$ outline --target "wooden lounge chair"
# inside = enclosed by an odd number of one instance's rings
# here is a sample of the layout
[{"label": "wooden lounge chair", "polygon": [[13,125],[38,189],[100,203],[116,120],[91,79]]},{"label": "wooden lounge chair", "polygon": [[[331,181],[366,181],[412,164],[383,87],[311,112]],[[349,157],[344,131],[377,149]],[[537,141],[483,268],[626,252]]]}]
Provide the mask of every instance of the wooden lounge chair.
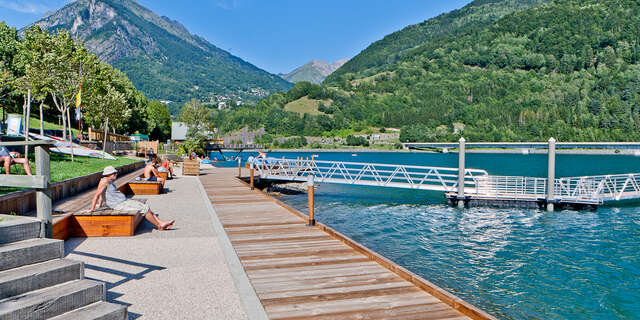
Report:
[{"label": "wooden lounge chair", "polygon": [[162,182],[156,181],[147,181],[143,179],[139,180],[134,179],[129,181],[128,185],[131,192],[135,195],[158,195],[163,193],[164,186]]},{"label": "wooden lounge chair", "polygon": [[103,237],[126,236],[133,236],[138,226],[144,217],[145,213],[137,211],[118,211],[109,208],[105,209],[100,209],[90,213],[80,212],[73,213],[67,222],[67,228],[71,237]]}]

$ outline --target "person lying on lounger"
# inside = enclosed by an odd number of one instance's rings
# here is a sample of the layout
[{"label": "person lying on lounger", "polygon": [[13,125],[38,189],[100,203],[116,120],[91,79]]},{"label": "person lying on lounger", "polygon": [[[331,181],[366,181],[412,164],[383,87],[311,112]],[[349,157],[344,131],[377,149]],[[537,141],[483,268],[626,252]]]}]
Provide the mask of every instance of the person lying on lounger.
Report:
[{"label": "person lying on lounger", "polygon": [[161,182],[164,186],[164,179],[159,177],[159,174],[157,168],[160,164],[159,158],[155,157],[150,161],[149,161],[144,170],[144,179],[147,181],[156,181]]},{"label": "person lying on lounger", "polygon": [[117,170],[112,166],[106,166],[103,171],[103,177],[100,181],[95,194],[92,200],[91,207],[87,212],[93,212],[96,208],[100,208],[104,204],[111,209],[122,211],[135,211],[142,212],[147,220],[153,224],[158,230],[166,230],[172,226],[175,222],[175,220],[167,221],[159,219],[150,209],[149,206],[144,203],[131,199],[127,199],[125,195],[119,191],[117,189],[114,183],[117,177]]},{"label": "person lying on lounger", "polygon": [[20,157],[20,153],[16,152],[11,152],[4,146],[0,146],[0,161],[3,161],[5,172],[8,176],[10,173],[10,167],[15,164],[22,164],[23,167],[27,175],[31,176],[32,174],[28,159]]}]

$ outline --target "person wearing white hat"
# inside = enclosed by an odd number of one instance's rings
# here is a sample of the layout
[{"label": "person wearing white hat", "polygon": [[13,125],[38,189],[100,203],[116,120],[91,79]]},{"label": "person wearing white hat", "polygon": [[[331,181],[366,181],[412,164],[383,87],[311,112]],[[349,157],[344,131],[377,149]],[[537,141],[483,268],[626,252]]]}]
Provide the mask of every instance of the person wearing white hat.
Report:
[{"label": "person wearing white hat", "polygon": [[97,189],[92,201],[91,206],[88,212],[91,212],[100,207],[104,204],[108,207],[118,210],[125,211],[137,211],[145,213],[145,218],[160,230],[166,230],[174,224],[175,220],[169,221],[161,220],[150,210],[149,206],[141,202],[131,199],[127,199],[125,195],[119,191],[117,189],[114,183],[117,177],[117,170],[112,166],[106,166],[103,171],[103,177],[100,181]]}]

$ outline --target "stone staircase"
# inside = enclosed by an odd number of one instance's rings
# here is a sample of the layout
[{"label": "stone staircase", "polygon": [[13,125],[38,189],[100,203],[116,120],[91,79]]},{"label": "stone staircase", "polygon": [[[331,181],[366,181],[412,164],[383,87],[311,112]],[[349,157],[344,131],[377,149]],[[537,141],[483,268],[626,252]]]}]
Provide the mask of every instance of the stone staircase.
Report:
[{"label": "stone staircase", "polygon": [[29,218],[0,215],[0,320],[35,319],[79,319],[122,320],[128,318],[126,306],[106,302],[106,288],[104,283],[85,279],[83,263],[64,258],[64,241],[39,238],[41,223],[37,220]]}]

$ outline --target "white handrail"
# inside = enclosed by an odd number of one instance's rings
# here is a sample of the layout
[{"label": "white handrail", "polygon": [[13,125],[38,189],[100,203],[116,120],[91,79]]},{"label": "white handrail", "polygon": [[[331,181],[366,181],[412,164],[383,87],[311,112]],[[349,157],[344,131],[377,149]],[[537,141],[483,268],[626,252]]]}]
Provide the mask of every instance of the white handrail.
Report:
[{"label": "white handrail", "polygon": [[[373,163],[288,159],[269,158],[265,159],[257,159],[255,163],[260,177],[264,178],[295,181],[306,181],[307,175],[314,175],[317,182],[378,186],[443,191],[453,191],[457,189],[457,168],[435,167]],[[474,177],[487,175],[486,170],[465,169],[465,188],[469,188],[468,192],[475,192],[475,187]]]},{"label": "white handrail", "polygon": [[[266,158],[254,160],[259,177],[267,179],[305,182],[308,175],[314,175],[317,182],[403,188],[452,192],[456,192],[458,187],[458,168],[371,163],[293,159]],[[558,178],[554,180],[554,201],[565,202],[599,204],[605,201],[640,198],[640,173]],[[547,178],[518,176],[499,176],[489,175],[485,170],[473,169],[465,169],[465,194],[491,198],[537,200],[546,200]]]}]

